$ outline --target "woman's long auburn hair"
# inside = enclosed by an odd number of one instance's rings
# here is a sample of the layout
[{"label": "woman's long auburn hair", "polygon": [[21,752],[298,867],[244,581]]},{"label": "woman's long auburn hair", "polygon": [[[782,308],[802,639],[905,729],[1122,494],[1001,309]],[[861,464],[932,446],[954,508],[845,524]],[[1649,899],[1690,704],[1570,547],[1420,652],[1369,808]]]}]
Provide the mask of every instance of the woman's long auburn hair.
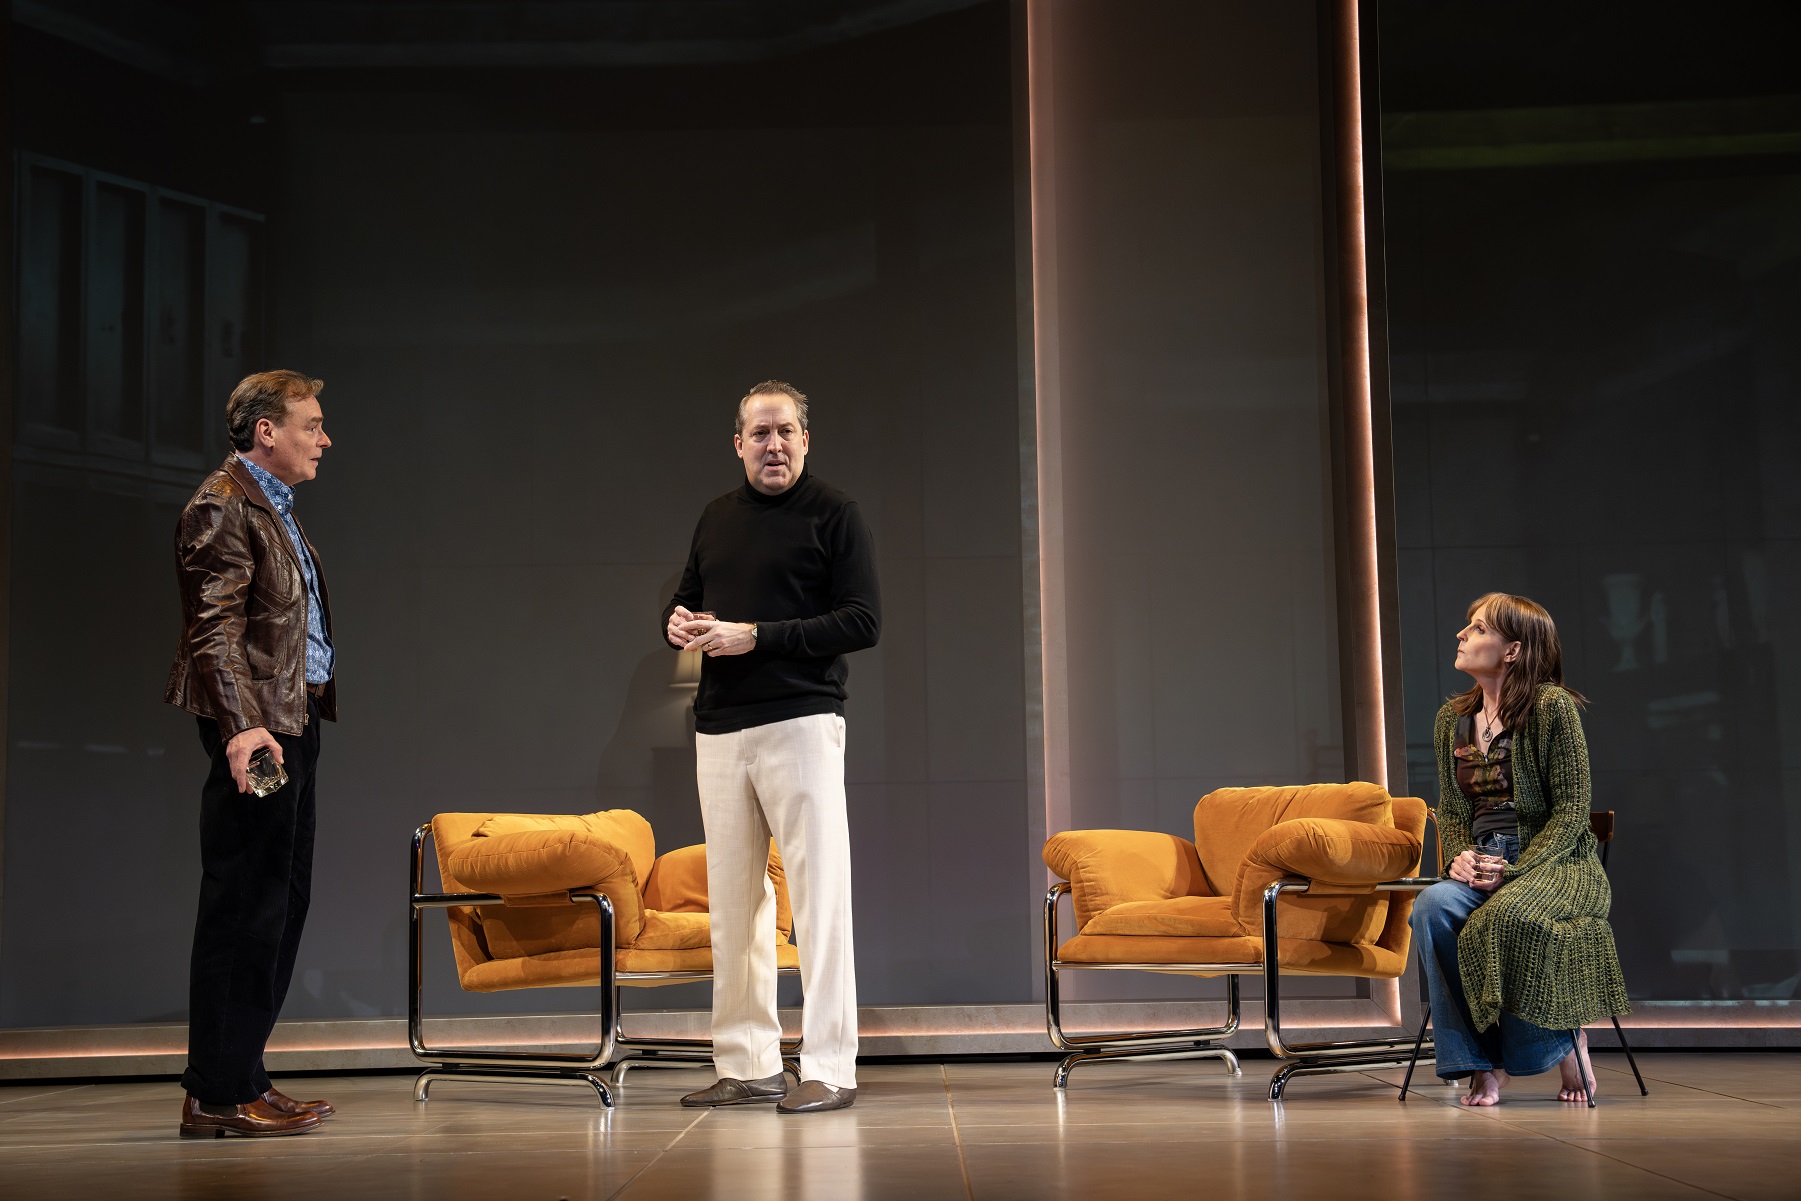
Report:
[{"label": "woman's long auburn hair", "polygon": [[[1466,610],[1466,620],[1474,620],[1479,614],[1504,640],[1520,643],[1520,652],[1502,680],[1498,719],[1505,730],[1519,731],[1530,712],[1539,685],[1547,683],[1559,686],[1580,704],[1586,704],[1586,697],[1564,683],[1561,644],[1553,619],[1544,608],[1527,597],[1491,591],[1476,599]],[[1454,711],[1461,716],[1479,711],[1484,702],[1480,683],[1448,699]]]}]

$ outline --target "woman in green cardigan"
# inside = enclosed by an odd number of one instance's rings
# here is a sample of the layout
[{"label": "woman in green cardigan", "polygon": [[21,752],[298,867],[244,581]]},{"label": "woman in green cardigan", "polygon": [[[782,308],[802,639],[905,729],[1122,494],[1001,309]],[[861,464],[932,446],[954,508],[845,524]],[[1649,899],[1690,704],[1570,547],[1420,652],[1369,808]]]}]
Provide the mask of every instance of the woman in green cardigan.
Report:
[{"label": "woman in green cardigan", "polygon": [[1440,799],[1436,815],[1447,877],[1418,896],[1411,919],[1431,999],[1438,1076],[1448,1079],[1472,1078],[1464,1105],[1492,1106],[1511,1077],[1561,1068],[1560,1100],[1586,1102],[1595,1088],[1582,1026],[1630,1009],[1608,919],[1611,893],[1589,825],[1590,770],[1579,710],[1581,695],[1563,685],[1560,641],[1549,613],[1527,598],[1490,592],[1470,605],[1454,664],[1476,683],[1441,707],[1435,723]]}]

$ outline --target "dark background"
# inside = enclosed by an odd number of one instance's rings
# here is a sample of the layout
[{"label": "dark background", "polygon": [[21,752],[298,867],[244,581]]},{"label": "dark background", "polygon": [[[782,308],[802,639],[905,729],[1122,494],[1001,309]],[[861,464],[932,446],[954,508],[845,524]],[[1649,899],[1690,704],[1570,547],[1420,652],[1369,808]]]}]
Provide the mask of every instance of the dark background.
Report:
[{"label": "dark background", "polygon": [[1791,5],[1449,6],[1389,0],[1382,15],[1389,299],[1409,774],[1414,791],[1432,788],[1431,720],[1442,697],[1469,684],[1449,666],[1466,604],[1490,588],[1534,596],[1559,620],[1569,682],[1591,698],[1586,720],[1598,808],[1619,812],[1619,843],[1611,861],[1615,928],[1635,1003],[1707,999],[1756,1004],[1793,999],[1801,969],[1801,649],[1791,619],[1801,608],[1801,418],[1801,357],[1801,77],[1790,49],[1801,42],[1801,11]]},{"label": "dark background", "polygon": [[[772,60],[659,66],[255,70],[190,87],[21,27],[14,42],[18,149],[266,213],[266,361],[320,374],[333,448],[297,506],[329,574],[336,615],[342,721],[325,732],[315,904],[288,1017],[395,1013],[403,1003],[404,851],[412,827],[441,809],[573,812],[628,806],[650,817],[664,849],[699,841],[687,704],[656,627],[703,503],[743,480],[729,440],[735,400],[751,382],[780,375],[813,395],[811,469],[860,499],[877,541],[886,623],[881,647],[853,657],[849,763],[864,996],[886,1002],[1029,1000],[1031,915],[1022,911],[1025,802],[1009,12],[992,3]],[[178,623],[169,553],[175,515],[200,474],[71,451],[21,470],[15,498],[12,712],[0,1025],[72,1024],[180,1017],[197,864],[193,830],[201,758],[192,719],[159,702]],[[567,1007],[561,993],[501,997],[508,1010]],[[71,889],[70,846],[101,890]],[[231,382],[217,378],[205,404],[213,426]]]},{"label": "dark background", "polygon": [[[247,371],[282,365],[319,374],[334,448],[297,503],[334,590],[344,721],[326,731],[316,900],[287,1017],[394,1015],[404,1007],[403,847],[414,825],[443,809],[645,812],[664,850],[700,839],[686,705],[655,627],[702,504],[741,479],[729,442],[732,404],[750,382],[781,375],[814,396],[812,468],[862,501],[878,541],[886,620],[882,646],[853,658],[849,769],[864,1004],[1029,1002],[1038,984],[1037,594],[1029,243],[1019,3],[345,4],[14,2],[8,31],[17,267],[0,1027],[182,1019],[202,759],[191,719],[159,703],[178,623],[169,554],[175,513],[223,447],[223,399]],[[1466,602],[1491,587],[1537,596],[1561,622],[1572,683],[1587,693],[1599,806],[1621,811],[1614,917],[1634,1000],[1783,1002],[1801,980],[1801,660],[1787,619],[1801,600],[1801,490],[1795,485],[1801,142],[1791,5],[1639,6],[1628,12],[1388,1],[1379,11],[1380,81],[1408,783],[1430,798],[1429,734]],[[1327,409],[1329,365],[1317,10],[1312,2],[1073,0],[1055,6],[1056,223],[1063,486],[1072,824],[1188,831],[1193,799],[1217,785],[1342,778],[1345,768]],[[433,939],[434,1010],[569,1009],[574,994],[460,995]],[[1081,996],[1153,996],[1158,984],[1122,978]],[[638,1003],[704,1006],[704,989],[680,989]]]}]

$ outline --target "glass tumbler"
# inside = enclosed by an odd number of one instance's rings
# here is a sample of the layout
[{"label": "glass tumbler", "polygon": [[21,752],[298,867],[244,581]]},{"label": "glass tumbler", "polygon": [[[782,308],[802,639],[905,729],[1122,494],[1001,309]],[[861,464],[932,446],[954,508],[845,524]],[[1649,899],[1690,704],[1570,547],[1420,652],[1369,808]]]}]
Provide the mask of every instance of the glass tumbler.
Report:
[{"label": "glass tumbler", "polygon": [[259,798],[267,797],[287,784],[288,778],[282,765],[275,760],[273,753],[268,746],[258,747],[249,759],[247,771],[252,793]]}]

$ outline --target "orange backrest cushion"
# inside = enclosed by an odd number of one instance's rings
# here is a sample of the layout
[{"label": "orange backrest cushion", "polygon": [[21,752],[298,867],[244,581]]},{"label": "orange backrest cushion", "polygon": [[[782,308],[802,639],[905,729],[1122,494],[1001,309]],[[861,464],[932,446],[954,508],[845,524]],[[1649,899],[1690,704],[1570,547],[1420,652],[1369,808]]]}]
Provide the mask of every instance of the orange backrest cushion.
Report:
[{"label": "orange backrest cushion", "polygon": [[476,839],[523,833],[546,832],[580,834],[596,842],[616,847],[627,855],[631,873],[641,891],[656,859],[654,834],[648,820],[628,808],[578,815],[494,814],[473,831]]},{"label": "orange backrest cushion", "polygon": [[[1378,945],[1397,954],[1405,961],[1410,952],[1410,913],[1416,894],[1412,892],[1396,892],[1390,894],[1384,930],[1378,940]],[[1392,799],[1392,815],[1395,827],[1422,841],[1429,810],[1424,799],[1412,797],[1397,797]],[[1417,876],[1422,868],[1422,861],[1416,861],[1407,874]]]},{"label": "orange backrest cushion", "polygon": [[1203,872],[1216,895],[1233,895],[1242,864],[1259,836],[1276,823],[1293,818],[1316,817],[1341,819],[1393,827],[1387,790],[1374,783],[1354,783],[1217,789],[1203,797],[1194,808],[1195,843]]},{"label": "orange backrest cushion", "polygon": [[[585,815],[441,814],[434,819],[434,837],[446,891],[476,891],[528,897],[553,889],[591,887],[606,894],[614,907],[618,945],[631,946],[644,927],[642,882],[655,861],[654,836],[647,821],[631,810],[614,810]],[[597,946],[599,935],[598,916],[593,904],[572,905],[562,902],[552,905],[513,905],[449,910],[460,972],[474,963]],[[599,877],[583,880],[556,876],[558,871]],[[467,933],[458,938],[459,924]]]},{"label": "orange backrest cushion", "polygon": [[1376,883],[1407,875],[1421,854],[1418,838],[1389,826],[1333,818],[1289,818],[1269,828],[1256,842],[1242,865],[1234,899],[1234,911],[1246,934],[1262,933],[1264,895],[1268,886],[1287,876],[1303,877],[1314,882],[1306,895],[1288,897],[1278,907],[1279,932],[1282,937],[1345,944],[1376,944],[1385,928],[1389,894],[1373,890]]},{"label": "orange backrest cushion", "polygon": [[[645,885],[644,902],[648,910],[675,913],[709,913],[709,903],[705,844],[696,844],[666,853],[657,860]],[[792,910],[782,862],[773,840],[771,840],[767,870],[775,889],[777,927],[784,939],[791,935],[793,927]]]}]

